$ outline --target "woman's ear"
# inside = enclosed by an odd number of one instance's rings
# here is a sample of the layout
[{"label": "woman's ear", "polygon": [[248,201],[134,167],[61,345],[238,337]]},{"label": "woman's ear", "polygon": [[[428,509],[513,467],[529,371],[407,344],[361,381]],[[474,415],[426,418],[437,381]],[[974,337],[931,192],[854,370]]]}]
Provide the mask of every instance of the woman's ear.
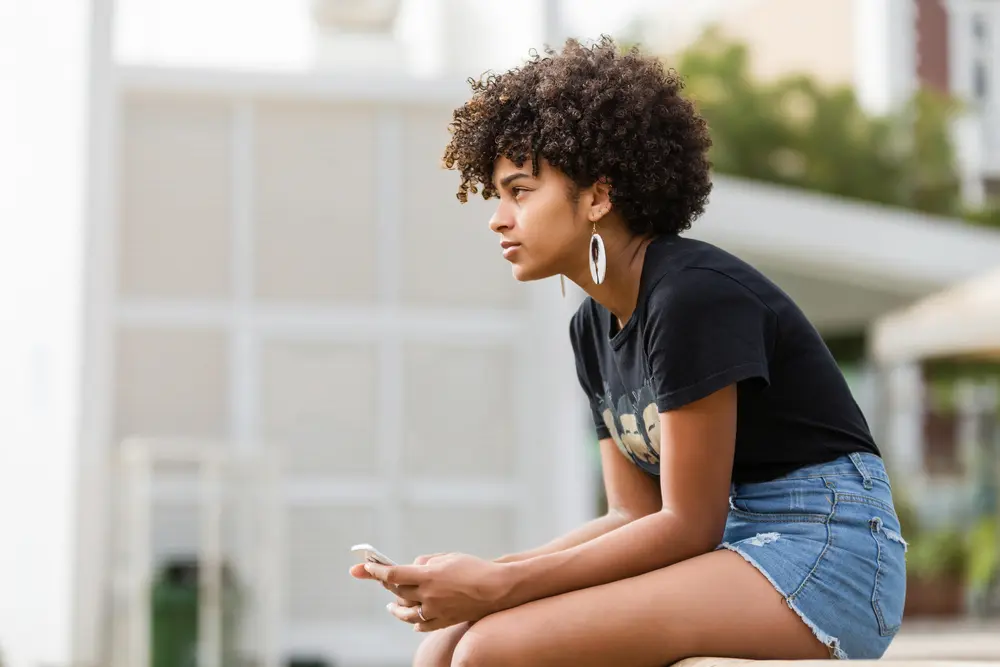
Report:
[{"label": "woman's ear", "polygon": [[611,182],[606,178],[601,176],[592,187],[592,195],[588,215],[590,221],[595,223],[607,214],[612,209],[611,194]]}]

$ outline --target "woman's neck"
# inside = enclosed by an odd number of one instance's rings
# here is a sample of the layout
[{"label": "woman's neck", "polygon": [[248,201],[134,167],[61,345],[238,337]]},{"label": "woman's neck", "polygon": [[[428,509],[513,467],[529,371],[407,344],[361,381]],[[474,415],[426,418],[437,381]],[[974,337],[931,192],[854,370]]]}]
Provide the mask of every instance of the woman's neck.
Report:
[{"label": "woman's neck", "polygon": [[639,296],[640,284],[646,249],[652,239],[648,237],[633,235],[626,230],[610,227],[599,231],[604,242],[606,258],[606,271],[605,280],[599,285],[595,284],[590,273],[589,262],[582,270],[567,276],[583,289],[587,294],[613,314],[618,320],[620,326],[624,326],[635,310]]}]

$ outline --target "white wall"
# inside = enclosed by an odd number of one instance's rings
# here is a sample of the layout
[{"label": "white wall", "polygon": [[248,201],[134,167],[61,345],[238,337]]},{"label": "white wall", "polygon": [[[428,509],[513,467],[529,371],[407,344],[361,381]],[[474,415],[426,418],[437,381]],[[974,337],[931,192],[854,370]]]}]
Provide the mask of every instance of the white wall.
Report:
[{"label": "white wall", "polygon": [[[955,142],[961,168],[963,197],[970,206],[981,206],[986,198],[984,176],[995,178],[1000,174],[1000,68],[987,65],[986,99],[977,100],[974,79],[976,61],[984,64],[995,63],[1000,52],[1000,7],[997,3],[972,0],[948,0],[947,5],[949,16],[949,75],[952,94],[967,102],[966,114],[955,125]],[[977,16],[986,23],[986,34],[981,38],[975,37],[974,22]]]},{"label": "white wall", "polygon": [[[343,575],[353,558],[345,547],[366,540],[403,559],[445,548],[491,556],[536,545],[590,517],[592,492],[587,453],[589,435],[566,333],[571,299],[561,300],[557,281],[522,286],[513,281],[486,223],[493,205],[474,197],[463,207],[454,198],[457,176],[438,167],[450,111],[459,100],[459,86],[372,77],[363,91],[327,77],[155,72],[139,69],[123,71],[109,136],[95,148],[108,157],[107,190],[96,190],[94,228],[101,232],[87,268],[118,276],[90,292],[87,306],[106,351],[90,355],[83,449],[89,461],[114,458],[120,438],[130,435],[224,439],[244,453],[275,451],[283,461],[281,513],[290,545],[277,583],[287,604],[281,640],[285,649],[329,653],[343,660],[405,660],[414,636],[387,622],[379,589],[357,585]],[[81,658],[98,653],[102,601],[106,605],[111,573],[119,583],[125,562],[108,556],[110,541],[81,541],[78,615]],[[189,552],[199,540],[191,496],[154,484],[153,551],[157,559]],[[121,524],[92,500],[109,484],[109,470],[89,479],[80,499],[91,522],[110,522],[117,540]],[[130,616],[129,608],[114,604],[115,620]],[[230,552],[240,561],[238,534]]]},{"label": "white wall", "polygon": [[914,0],[853,0],[854,30],[854,85],[860,104],[871,113],[884,114],[908,99],[917,88],[916,65],[916,12]]},{"label": "white wall", "polygon": [[13,667],[64,663],[69,656],[71,499],[76,406],[78,272],[81,207],[87,3],[76,0],[48,0],[44,2],[0,0],[0,119],[0,309],[0,597],[0,651]]}]

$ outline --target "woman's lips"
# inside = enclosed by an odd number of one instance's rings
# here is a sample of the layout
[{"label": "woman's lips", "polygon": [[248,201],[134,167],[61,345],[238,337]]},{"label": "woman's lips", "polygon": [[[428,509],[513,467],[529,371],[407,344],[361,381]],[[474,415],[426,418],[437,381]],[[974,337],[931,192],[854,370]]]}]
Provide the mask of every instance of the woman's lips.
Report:
[{"label": "woman's lips", "polygon": [[520,244],[512,242],[506,241],[501,242],[502,253],[504,258],[510,260],[520,247]]}]

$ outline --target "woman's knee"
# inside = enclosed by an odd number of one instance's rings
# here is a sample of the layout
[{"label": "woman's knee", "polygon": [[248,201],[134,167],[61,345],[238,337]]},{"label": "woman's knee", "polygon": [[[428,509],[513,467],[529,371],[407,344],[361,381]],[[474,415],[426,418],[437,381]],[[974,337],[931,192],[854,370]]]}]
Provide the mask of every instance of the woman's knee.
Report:
[{"label": "woman's knee", "polygon": [[484,646],[485,642],[474,634],[465,636],[458,643],[454,650],[450,667],[482,667],[489,664],[492,659],[489,655],[489,646]]},{"label": "woman's knee", "polygon": [[450,667],[456,646],[468,630],[469,624],[464,623],[436,631],[430,634],[422,641],[417,650],[413,662],[413,667]]},{"label": "woman's knee", "polygon": [[[476,629],[462,636],[454,650],[450,667],[508,667],[512,665],[522,665],[527,664],[524,660],[525,656],[516,656],[516,642],[511,641],[513,634],[493,631],[498,626],[490,616],[476,624]],[[498,627],[503,628],[502,623]]]}]

